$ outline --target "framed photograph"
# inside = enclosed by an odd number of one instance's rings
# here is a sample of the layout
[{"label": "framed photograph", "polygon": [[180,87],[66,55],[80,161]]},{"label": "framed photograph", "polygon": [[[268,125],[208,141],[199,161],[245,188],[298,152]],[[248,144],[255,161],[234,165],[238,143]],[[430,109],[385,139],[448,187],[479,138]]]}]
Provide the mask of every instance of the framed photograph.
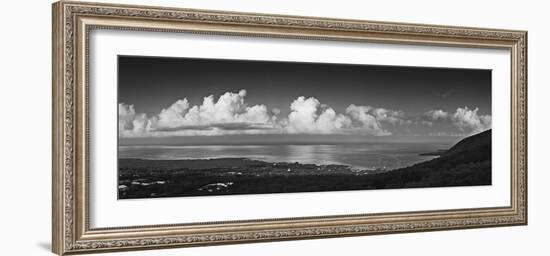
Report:
[{"label": "framed photograph", "polygon": [[60,254],[191,246],[490,227],[527,224],[527,31],[520,31],[259,14],[61,1],[53,4],[53,252]]}]

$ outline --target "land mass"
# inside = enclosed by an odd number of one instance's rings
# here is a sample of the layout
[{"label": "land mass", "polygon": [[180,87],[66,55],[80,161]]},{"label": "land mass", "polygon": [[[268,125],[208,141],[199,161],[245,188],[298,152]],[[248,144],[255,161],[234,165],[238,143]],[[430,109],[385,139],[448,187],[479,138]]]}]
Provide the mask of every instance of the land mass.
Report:
[{"label": "land mass", "polygon": [[431,152],[424,153],[418,154],[421,156],[440,156],[444,154],[444,153],[448,151],[444,149],[439,149],[439,150]]},{"label": "land mass", "polygon": [[393,170],[356,170],[344,165],[322,165],[280,162],[273,163],[243,158],[227,158],[180,160],[119,159],[118,199],[218,195],[253,194],[300,192],[358,190],[400,188],[491,185],[491,129],[481,133],[465,138],[448,150],[437,152],[437,158],[407,167]]}]

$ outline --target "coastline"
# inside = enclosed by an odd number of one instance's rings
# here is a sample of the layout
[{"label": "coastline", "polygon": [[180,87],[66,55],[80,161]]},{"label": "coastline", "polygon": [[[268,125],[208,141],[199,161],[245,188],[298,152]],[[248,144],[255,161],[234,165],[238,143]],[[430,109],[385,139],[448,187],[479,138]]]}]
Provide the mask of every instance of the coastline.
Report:
[{"label": "coastline", "polygon": [[181,160],[147,160],[132,158],[119,158],[118,181],[118,199],[139,198],[174,197],[220,195],[309,192],[357,190],[462,186],[491,185],[491,129],[487,131],[465,138],[438,156],[429,160],[398,169],[370,171],[364,170],[357,171],[346,165],[323,165],[282,162],[273,163],[245,158],[224,158]]},{"label": "coastline", "polygon": [[140,146],[124,147],[119,148],[119,158],[132,158],[146,160],[210,160],[220,158],[244,158],[273,163],[293,163],[325,165],[346,165],[356,170],[376,170],[381,169],[388,170],[401,168],[432,159],[434,156],[421,156],[422,153],[435,151],[439,148],[449,147],[451,145],[430,144],[423,144],[391,143],[393,144],[359,144],[349,145],[345,144],[331,145],[244,145],[230,146],[226,145],[192,146],[150,146],[144,147]]},{"label": "coastline", "polygon": [[[350,166],[333,164],[322,165],[282,162],[268,162],[243,158],[219,158],[175,160],[161,160],[127,159],[119,159],[119,179],[118,183],[119,199],[134,198],[214,195],[233,194],[250,194],[323,191],[346,190],[341,184],[348,184],[353,177],[366,176],[388,171],[386,170],[354,170]],[[332,186],[319,185],[332,182]],[[320,182],[321,178],[325,182]]]}]

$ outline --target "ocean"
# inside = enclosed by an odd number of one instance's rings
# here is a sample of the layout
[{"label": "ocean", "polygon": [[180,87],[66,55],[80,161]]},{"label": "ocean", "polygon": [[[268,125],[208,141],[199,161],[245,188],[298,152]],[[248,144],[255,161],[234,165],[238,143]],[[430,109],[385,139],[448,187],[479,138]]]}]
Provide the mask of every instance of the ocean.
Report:
[{"label": "ocean", "polygon": [[133,158],[155,160],[207,159],[214,158],[245,158],[270,162],[296,162],[304,164],[310,164],[325,165],[330,164],[347,165],[354,169],[365,170],[385,169],[390,170],[408,166],[435,158],[432,156],[421,156],[420,153],[427,153],[449,148],[452,144],[436,143],[378,143],[337,144],[323,145],[210,145],[160,146],[156,145],[140,146],[119,146],[119,158]]}]

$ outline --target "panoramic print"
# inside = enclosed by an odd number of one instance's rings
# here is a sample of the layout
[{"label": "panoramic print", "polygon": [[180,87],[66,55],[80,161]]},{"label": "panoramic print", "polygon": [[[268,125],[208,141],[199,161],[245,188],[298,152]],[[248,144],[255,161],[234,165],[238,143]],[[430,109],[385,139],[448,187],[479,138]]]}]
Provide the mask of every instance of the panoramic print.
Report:
[{"label": "panoramic print", "polygon": [[118,199],[310,192],[491,185],[491,70],[292,62],[129,56],[118,56]]}]

